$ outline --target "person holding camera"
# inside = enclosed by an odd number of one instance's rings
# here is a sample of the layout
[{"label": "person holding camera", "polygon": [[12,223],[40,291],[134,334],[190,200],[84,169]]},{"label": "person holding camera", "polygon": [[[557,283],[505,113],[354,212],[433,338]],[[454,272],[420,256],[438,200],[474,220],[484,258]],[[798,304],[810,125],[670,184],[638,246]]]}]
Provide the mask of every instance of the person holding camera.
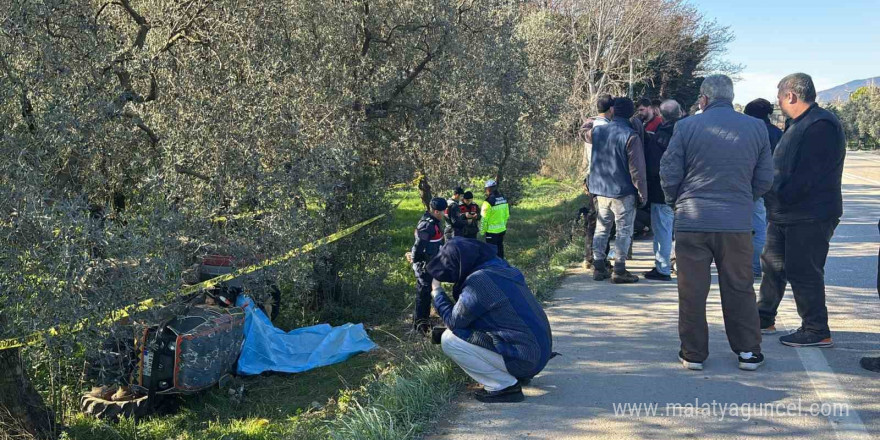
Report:
[{"label": "person holding camera", "polygon": [[447,206],[447,200],[435,196],[430,202],[429,207],[420,219],[414,233],[415,237],[415,242],[410,252],[404,255],[412,266],[416,277],[417,293],[413,318],[413,328],[424,335],[430,331],[430,316],[431,298],[430,294],[432,278],[425,269],[426,264],[438,253],[444,242],[443,228],[441,226]]},{"label": "person holding camera", "polygon": [[[545,367],[551,356],[552,336],[549,322],[546,315],[527,285],[522,273],[497,256],[496,247],[473,239],[453,237],[427,265],[428,275],[433,278],[431,294],[435,309],[447,327],[440,337],[441,349],[472,378],[484,387],[473,395],[479,401],[488,403],[501,402],[521,402],[524,398],[521,386],[529,381]],[[459,298],[454,304],[442,289],[441,282],[454,283],[453,294]]]}]

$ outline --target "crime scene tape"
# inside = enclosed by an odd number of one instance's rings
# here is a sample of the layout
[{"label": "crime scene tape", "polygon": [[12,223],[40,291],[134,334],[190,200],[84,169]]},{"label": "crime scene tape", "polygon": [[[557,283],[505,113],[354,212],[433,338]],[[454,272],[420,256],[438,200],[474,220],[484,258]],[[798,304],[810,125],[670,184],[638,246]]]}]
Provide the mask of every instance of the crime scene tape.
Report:
[{"label": "crime scene tape", "polygon": [[[378,215],[319,239],[294,249],[279,257],[264,260],[260,263],[242,268],[226,274],[192,285],[183,288],[165,295],[164,300],[172,299],[178,296],[183,296],[217,286],[222,283],[244,275],[250,274],[269,266],[277,264],[307,253],[348,236],[388,215],[388,212]],[[89,319],[83,319],[72,325],[58,328],[54,327],[44,331],[36,332],[24,337],[0,340],[0,351],[39,344],[48,336],[55,336],[66,333],[74,333],[83,330],[89,323]],[[111,312],[97,324],[103,325],[159,305],[155,299],[148,299],[141,302]],[[405,188],[408,184],[404,183],[391,186],[391,188]],[[400,199],[389,211],[396,209],[404,199]]]}]

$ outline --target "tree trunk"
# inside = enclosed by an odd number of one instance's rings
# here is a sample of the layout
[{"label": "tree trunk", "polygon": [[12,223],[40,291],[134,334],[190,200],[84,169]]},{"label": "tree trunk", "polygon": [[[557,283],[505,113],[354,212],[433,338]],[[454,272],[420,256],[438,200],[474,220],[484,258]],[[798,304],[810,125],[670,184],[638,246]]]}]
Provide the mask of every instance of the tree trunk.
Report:
[{"label": "tree trunk", "polygon": [[0,433],[11,436],[29,434],[39,439],[55,439],[54,415],[45,405],[41,397],[32,386],[22,363],[19,348],[0,351]]}]

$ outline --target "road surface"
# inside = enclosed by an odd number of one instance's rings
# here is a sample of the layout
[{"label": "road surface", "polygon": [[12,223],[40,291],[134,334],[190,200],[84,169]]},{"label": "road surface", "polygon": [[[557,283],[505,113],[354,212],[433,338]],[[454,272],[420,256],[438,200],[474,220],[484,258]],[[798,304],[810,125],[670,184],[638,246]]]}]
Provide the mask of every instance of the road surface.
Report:
[{"label": "road surface", "polygon": [[[525,403],[484,405],[463,395],[426,437],[433,439],[668,439],[691,438],[722,439],[756,438],[781,439],[880,439],[880,375],[859,368],[859,359],[865,355],[880,356],[880,299],[876,290],[880,197],[880,155],[848,151],[844,179],[844,217],[836,231],[826,267],[827,302],[835,347],[797,349],[780,345],[777,336],[765,336],[762,348],[768,361],[756,372],[739,371],[724,332],[716,277],[709,297],[710,355],[703,371],[684,370],[678,362],[677,297],[676,284],[643,280],[632,286],[593,281],[583,270],[572,270],[547,309],[553,329],[555,350],[562,353],[525,390]],[[791,331],[800,323],[789,289],[781,307],[777,326]],[[652,267],[651,241],[636,241],[632,271],[640,273]]]}]

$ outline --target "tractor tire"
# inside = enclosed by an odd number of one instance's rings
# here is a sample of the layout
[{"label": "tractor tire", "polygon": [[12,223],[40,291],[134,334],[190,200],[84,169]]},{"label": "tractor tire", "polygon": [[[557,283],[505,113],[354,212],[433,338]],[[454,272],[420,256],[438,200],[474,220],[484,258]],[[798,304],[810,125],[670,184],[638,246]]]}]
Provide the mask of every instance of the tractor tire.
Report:
[{"label": "tractor tire", "polygon": [[148,396],[139,397],[131,400],[121,401],[106,400],[89,394],[84,394],[81,399],[80,406],[82,413],[90,415],[98,419],[115,422],[122,416],[137,419],[141,418],[150,414],[153,410],[153,406]]}]

